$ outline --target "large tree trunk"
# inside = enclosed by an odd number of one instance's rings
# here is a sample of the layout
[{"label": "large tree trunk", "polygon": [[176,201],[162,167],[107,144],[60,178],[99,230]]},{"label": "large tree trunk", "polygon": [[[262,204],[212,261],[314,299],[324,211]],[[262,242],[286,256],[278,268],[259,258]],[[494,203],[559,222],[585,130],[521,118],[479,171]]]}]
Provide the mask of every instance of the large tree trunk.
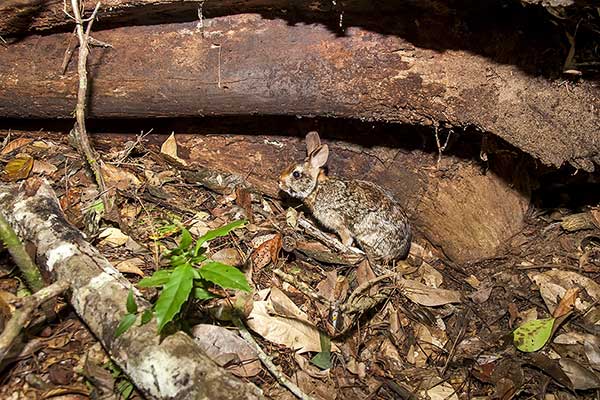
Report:
[{"label": "large tree trunk", "polygon": [[[10,223],[23,239],[35,245],[38,264],[47,274],[60,281],[69,282],[72,292],[69,300],[78,314],[107,350],[115,362],[125,371],[132,381],[148,398],[155,399],[258,399],[263,398],[260,390],[251,384],[243,382],[220,367],[204,354],[190,337],[181,332],[169,336],[162,340],[156,331],[156,325],[152,322],[139,327],[137,323],[117,339],[114,334],[120,320],[125,313],[125,300],[131,285],[95,248],[85,241],[81,233],[70,225],[64,218],[55,194],[49,186],[38,179],[31,179],[20,185],[0,185],[0,205]],[[136,301],[145,308],[149,305],[139,297]]]},{"label": "large tree trunk", "polygon": [[[272,115],[328,116],[428,125],[444,122],[452,126],[473,126],[497,135],[548,164],[559,166],[566,162],[587,170],[594,170],[593,161],[600,162],[600,142],[596,141],[599,125],[598,88],[586,83],[568,89],[543,79],[533,78],[515,66],[500,64],[469,52],[449,50],[442,52],[420,48],[399,37],[383,35],[355,28],[348,29],[346,37],[338,37],[324,26],[308,25],[289,26],[285,21],[263,19],[255,15],[238,15],[206,20],[204,29],[198,29],[195,23],[121,28],[97,32],[95,38],[114,45],[114,49],[93,49],[89,63],[91,86],[89,116],[100,118],[267,114]],[[32,36],[0,50],[0,117],[37,118],[66,118],[71,116],[75,103],[76,77],[74,62],[65,76],[61,75],[60,67],[69,34],[58,34],[42,37]]]}]

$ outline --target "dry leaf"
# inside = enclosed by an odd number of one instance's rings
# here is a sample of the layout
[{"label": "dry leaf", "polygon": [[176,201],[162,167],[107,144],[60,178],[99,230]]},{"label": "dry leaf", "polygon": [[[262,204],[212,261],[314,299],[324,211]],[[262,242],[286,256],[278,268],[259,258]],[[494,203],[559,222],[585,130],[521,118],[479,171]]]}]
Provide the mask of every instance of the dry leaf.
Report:
[{"label": "dry leaf", "polygon": [[469,285],[475,289],[478,289],[481,284],[481,282],[476,276],[472,275],[468,276],[470,277],[465,278],[465,280]]},{"label": "dry leaf", "polygon": [[276,287],[272,287],[268,298],[269,302],[268,310],[270,314],[288,318],[292,318],[304,321],[310,323],[307,314],[300,310],[296,304],[282,291]]},{"label": "dry leaf", "polygon": [[331,301],[335,299],[334,288],[335,290],[337,278],[337,274],[335,270],[325,272],[325,279],[323,279],[317,284],[316,288],[319,294],[325,298]]},{"label": "dry leaf", "polygon": [[242,208],[245,212],[247,218],[250,222],[254,222],[252,207],[252,202],[251,195],[249,191],[241,187],[237,187],[235,191],[236,195],[236,201],[235,199],[236,204]]},{"label": "dry leaf", "polygon": [[34,159],[30,156],[26,154],[19,154],[5,165],[4,172],[6,176],[9,181],[15,181],[27,178],[32,170]]},{"label": "dry leaf", "polygon": [[318,330],[307,322],[275,316],[271,316],[268,312],[267,301],[256,301],[247,321],[248,327],[269,341],[286,346],[301,353],[308,352],[317,352],[321,351],[320,338],[320,334]]},{"label": "dry leaf", "polygon": [[278,255],[282,245],[281,235],[277,232],[271,239],[267,240],[260,245],[251,255],[251,259],[256,270],[259,270],[267,265],[271,262],[275,263],[277,261]]},{"label": "dry leaf", "polygon": [[417,367],[425,367],[431,352],[431,345],[433,338],[428,328],[424,325],[416,322],[413,326],[415,338],[419,345],[411,345],[406,356],[407,361]]},{"label": "dry leaf", "polygon": [[42,160],[34,160],[33,166],[32,169],[32,173],[36,174],[47,175],[47,176],[52,174],[58,170],[58,168],[52,164]]},{"label": "dry leaf", "polygon": [[443,282],[443,278],[441,273],[439,272],[429,264],[427,262],[423,262],[423,263],[419,268],[419,273],[425,285],[434,288],[439,288]]},{"label": "dry leaf", "polygon": [[142,277],[144,276],[144,272],[139,268],[145,265],[145,261],[140,258],[137,257],[119,262],[115,265],[115,268],[122,273],[129,273],[138,275]]},{"label": "dry leaf", "polygon": [[579,390],[595,389],[600,388],[600,377],[589,368],[583,366],[574,360],[565,358],[560,358],[559,363],[564,372],[572,383],[574,389]]},{"label": "dry leaf", "polygon": [[431,388],[425,391],[430,400],[458,400],[459,398],[456,393],[456,389],[448,382],[444,382]]},{"label": "dry leaf", "polygon": [[242,259],[238,251],[234,248],[230,247],[231,248],[224,248],[216,252],[210,256],[210,259],[228,265],[234,266],[238,266],[242,264]]},{"label": "dry leaf", "polygon": [[114,187],[120,190],[126,190],[130,188],[138,188],[141,184],[140,180],[132,173],[122,168],[120,168],[110,164],[104,164],[101,168],[102,174],[105,180],[107,187]]},{"label": "dry leaf", "polygon": [[5,155],[12,152],[13,151],[29,144],[34,141],[32,140],[34,139],[22,138],[18,138],[14,140],[13,140],[6,145],[0,152],[0,155]]},{"label": "dry leaf", "polygon": [[289,207],[286,211],[286,221],[287,225],[295,229],[298,223],[298,212],[295,208]]},{"label": "dry leaf", "polygon": [[[308,322],[305,314],[290,300],[279,290],[274,288],[260,291],[258,294],[260,298],[267,298],[267,300],[261,300],[253,302],[254,306],[246,321],[249,328],[256,332],[269,341],[279,344],[284,345],[301,353],[308,352],[317,352],[321,351],[320,339],[320,332],[315,326]],[[293,318],[272,315],[276,309],[278,313],[283,313],[287,315],[293,316]],[[337,351],[337,347],[332,343],[331,351]],[[275,305],[271,302],[275,298]]]},{"label": "dry leaf", "polygon": [[129,236],[125,235],[119,228],[110,227],[103,230],[98,236],[99,238],[104,239],[99,243],[104,245],[108,245],[112,247],[118,247],[124,245],[129,240]]},{"label": "dry leaf", "polygon": [[437,306],[452,303],[457,303],[461,302],[461,296],[459,291],[431,288],[421,283],[412,280],[400,279],[398,282],[399,287],[404,295],[414,302],[426,306]]},{"label": "dry leaf", "polygon": [[[251,377],[257,375],[261,370],[261,365],[256,352],[252,347],[235,333],[222,327],[210,324],[195,325],[192,329],[192,335],[196,343],[204,350],[206,354],[222,367],[227,365],[227,369],[238,376],[247,377]],[[224,355],[231,355],[234,357],[228,357],[230,362],[224,362]]]},{"label": "dry leaf", "polygon": [[[558,300],[564,297],[568,289],[578,287],[585,290],[590,297],[597,302],[600,301],[600,285],[591,279],[572,271],[556,270],[551,270],[541,273],[529,273],[529,278],[539,287],[540,293],[546,305],[551,313],[553,313],[558,304]],[[578,311],[587,312],[592,304],[581,299],[585,296],[580,296],[575,301],[575,307]]]},{"label": "dry leaf", "polygon": [[558,318],[570,313],[573,309],[575,305],[576,300],[579,293],[579,288],[569,288],[554,311],[553,316],[554,318]]},{"label": "dry leaf", "polygon": [[175,138],[174,131],[165,141],[161,146],[161,153],[170,157],[183,165],[187,165],[186,161],[178,157],[177,150],[177,143]]}]

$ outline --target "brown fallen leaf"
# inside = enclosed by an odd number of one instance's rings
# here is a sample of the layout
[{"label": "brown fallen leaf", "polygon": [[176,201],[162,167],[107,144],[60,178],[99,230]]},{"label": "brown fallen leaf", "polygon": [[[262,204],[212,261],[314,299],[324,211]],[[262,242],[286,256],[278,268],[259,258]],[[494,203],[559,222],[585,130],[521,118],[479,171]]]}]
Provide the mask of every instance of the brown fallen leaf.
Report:
[{"label": "brown fallen leaf", "polygon": [[558,318],[563,316],[573,311],[577,297],[579,293],[579,288],[574,287],[568,289],[564,295],[560,302],[552,314],[554,318]]},{"label": "brown fallen leaf", "polygon": [[122,168],[120,168],[110,164],[104,164],[101,168],[102,174],[104,178],[107,187],[112,187],[116,188],[120,190],[126,190],[132,188],[137,188],[141,186],[141,181],[132,173]]},{"label": "brown fallen leaf", "polygon": [[398,284],[403,294],[412,301],[419,304],[432,307],[452,303],[458,303],[462,301],[460,292],[456,291],[429,287],[421,283],[411,280],[403,279],[399,279]]},{"label": "brown fallen leaf", "polygon": [[234,247],[225,248],[221,249],[210,256],[210,259],[227,265],[236,266],[236,267],[241,265],[243,261],[238,251]]},{"label": "brown fallen leaf", "polygon": [[257,247],[251,255],[251,259],[256,270],[259,270],[263,268],[271,262],[275,263],[277,261],[279,252],[282,246],[281,234],[277,233],[270,239],[262,243],[261,245]]},{"label": "brown fallen leaf", "polygon": [[[286,346],[300,353],[309,352],[321,352],[320,332],[314,325],[309,322],[306,316],[290,299],[284,300],[285,294],[279,290],[275,290],[275,307],[271,298],[272,289],[265,289],[258,293],[258,297],[265,300],[254,301],[252,310],[248,316],[246,322],[249,328],[269,341]],[[285,314],[294,317],[288,318],[277,315],[273,315],[276,307],[278,313]],[[337,351],[335,344],[332,344],[331,351]]]},{"label": "brown fallen leaf", "polygon": [[27,145],[34,141],[32,140],[34,139],[24,138],[18,138],[16,139],[11,141],[0,151],[0,155],[5,155],[10,153],[17,149],[18,149]]},{"label": "brown fallen leaf", "polygon": [[26,154],[19,154],[5,165],[4,172],[7,179],[8,180],[13,182],[22,179],[26,179],[29,175],[33,167],[34,159],[30,156]]},{"label": "brown fallen leaf", "polygon": [[98,236],[101,240],[100,244],[108,245],[112,247],[118,247],[126,244],[130,237],[126,235],[119,229],[114,227],[108,227],[101,232]]},{"label": "brown fallen leaf", "polygon": [[[192,327],[192,335],[196,343],[204,350],[206,354],[221,366],[225,367],[237,376],[250,377],[257,375],[261,370],[261,365],[256,352],[251,346],[235,333],[222,327],[210,324],[199,324]],[[224,362],[224,354],[230,355],[229,360]]]},{"label": "brown fallen leaf", "polygon": [[41,160],[34,160],[33,166],[31,172],[35,174],[47,175],[47,176],[51,175],[59,169],[54,165],[45,161]]},{"label": "brown fallen leaf", "polygon": [[[596,302],[600,301],[600,284],[591,279],[572,271],[560,270],[551,270],[541,273],[530,273],[529,278],[539,287],[540,293],[549,311],[553,313],[557,305],[557,300],[564,297],[568,289],[578,287],[586,292]],[[593,304],[584,300],[585,296],[580,296],[575,299],[574,305],[577,310],[583,312],[588,312]]]},{"label": "brown fallen leaf", "polygon": [[177,153],[178,146],[175,138],[174,131],[165,141],[161,146],[161,153],[175,160],[183,165],[187,165],[187,162],[179,157]]},{"label": "brown fallen leaf", "polygon": [[560,358],[559,363],[562,369],[572,383],[574,389],[579,390],[597,389],[600,388],[600,376],[592,371],[594,370],[580,364],[574,360],[566,358]]},{"label": "brown fallen leaf", "polygon": [[235,191],[236,195],[235,201],[237,205],[241,207],[245,212],[247,218],[251,223],[254,222],[252,206],[252,202],[251,195],[249,191],[241,187],[237,187]]},{"label": "brown fallen leaf", "polygon": [[122,273],[128,273],[135,274],[141,277],[145,275],[143,271],[139,268],[145,265],[145,263],[143,259],[136,257],[130,259],[119,262],[115,265],[115,268]]}]

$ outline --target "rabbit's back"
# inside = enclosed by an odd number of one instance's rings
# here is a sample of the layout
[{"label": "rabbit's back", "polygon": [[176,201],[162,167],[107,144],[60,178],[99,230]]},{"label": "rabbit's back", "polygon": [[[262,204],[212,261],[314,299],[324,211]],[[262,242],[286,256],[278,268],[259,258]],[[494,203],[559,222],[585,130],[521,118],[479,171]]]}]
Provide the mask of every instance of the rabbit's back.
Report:
[{"label": "rabbit's back", "polygon": [[380,187],[370,182],[357,180],[349,181],[333,178],[320,182],[316,189],[313,199],[307,203],[313,214],[322,224],[331,229],[337,230],[341,227],[347,227],[354,237],[365,251],[375,258],[386,261],[406,257],[410,244],[411,232],[408,220],[398,203]]}]

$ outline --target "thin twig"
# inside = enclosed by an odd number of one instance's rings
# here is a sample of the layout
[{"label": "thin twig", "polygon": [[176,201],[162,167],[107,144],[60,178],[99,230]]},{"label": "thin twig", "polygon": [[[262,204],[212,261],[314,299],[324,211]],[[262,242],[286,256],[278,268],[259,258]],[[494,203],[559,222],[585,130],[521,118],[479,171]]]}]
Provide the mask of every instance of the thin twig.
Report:
[{"label": "thin twig", "polygon": [[89,166],[93,173],[100,192],[104,205],[104,212],[108,212],[111,208],[111,201],[107,191],[96,152],[93,150],[88,137],[85,125],[86,107],[88,90],[87,67],[87,60],[89,53],[89,37],[95,17],[100,7],[101,3],[97,3],[88,23],[87,28],[84,33],[83,22],[80,10],[79,0],[71,0],[72,8],[76,25],[76,30],[79,41],[79,50],[78,65],[79,85],[77,98],[76,115],[76,123],[72,131],[75,142],[86,159]]},{"label": "thin twig", "polygon": [[447,147],[450,137],[453,132],[452,130],[449,131],[446,138],[444,145],[441,145],[438,132],[438,127],[439,126],[435,125],[434,130],[437,148],[438,150],[438,157],[437,162],[438,166],[441,161],[442,157],[442,153],[444,152]]},{"label": "thin twig", "polygon": [[33,312],[42,304],[48,300],[59,295],[69,288],[69,284],[65,281],[59,281],[40,290],[31,296],[28,297],[23,300],[23,307],[16,309],[12,317],[8,322],[4,330],[0,336],[0,364],[9,352],[13,343],[30,319]]},{"label": "thin twig", "polygon": [[270,357],[266,354],[254,339],[239,317],[234,316],[233,321],[240,333],[243,339],[254,348],[260,360],[267,369],[277,380],[280,384],[286,388],[297,397],[302,400],[313,400],[313,397],[306,394],[296,385],[287,378],[272,361]]},{"label": "thin twig", "polygon": [[0,211],[0,240],[5,244],[15,263],[19,268],[29,287],[33,292],[37,292],[45,286],[39,269],[31,259],[17,235]]},{"label": "thin twig", "polygon": [[76,26],[73,31],[72,35],[69,36],[69,41],[65,50],[63,61],[61,67],[61,75],[65,74],[68,67],[69,62],[71,59],[73,53],[77,45],[74,41],[74,37],[76,36],[76,28],[77,30]]}]

